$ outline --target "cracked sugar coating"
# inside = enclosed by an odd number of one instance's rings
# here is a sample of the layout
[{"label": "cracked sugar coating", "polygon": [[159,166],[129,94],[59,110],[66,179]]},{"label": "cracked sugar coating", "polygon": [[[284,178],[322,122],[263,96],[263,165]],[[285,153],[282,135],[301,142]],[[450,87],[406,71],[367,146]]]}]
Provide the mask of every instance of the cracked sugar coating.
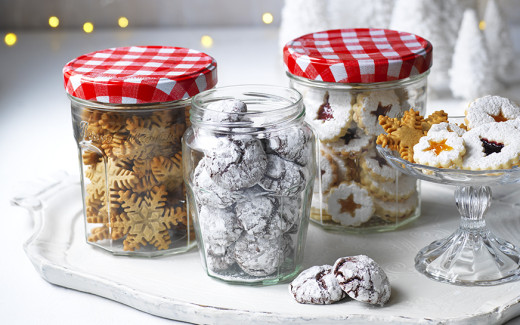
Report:
[{"label": "cracked sugar coating", "polygon": [[201,232],[204,242],[215,247],[212,251],[218,255],[222,248],[224,249],[232,244],[239,238],[243,231],[239,225],[237,217],[233,209],[229,208],[224,209],[210,208],[201,205],[198,216]]},{"label": "cracked sugar coating", "polygon": [[237,263],[243,271],[252,276],[266,276],[274,273],[284,260],[284,256],[286,248],[283,237],[265,236],[255,236],[245,233],[237,240],[235,247],[235,256]]},{"label": "cracked sugar coating", "polygon": [[259,180],[259,185],[266,190],[282,196],[288,196],[296,194],[302,191],[305,186],[306,176],[302,167],[294,163],[285,160],[274,154],[267,154],[267,163],[265,175]]},{"label": "cracked sugar coating", "polygon": [[247,111],[247,107],[245,103],[239,100],[235,99],[229,99],[210,103],[206,108],[203,115],[202,119],[203,121],[220,122],[236,122],[241,121],[244,115]]},{"label": "cracked sugar coating", "polygon": [[282,234],[281,225],[281,219],[276,207],[274,199],[269,198],[265,196],[254,196],[252,197],[247,197],[236,204],[236,213],[239,224],[248,234],[262,236],[267,234],[271,236],[278,236]]},{"label": "cracked sugar coating", "polygon": [[273,152],[285,159],[296,163],[303,166],[307,164],[312,155],[311,138],[312,134],[305,129],[298,127],[289,127],[291,128],[286,128],[279,131],[269,133],[267,136],[266,145],[266,152]]},{"label": "cracked sugar coating", "polygon": [[330,265],[325,265],[321,266],[314,266],[301,272],[298,277],[293,280],[290,285],[289,288],[295,299],[298,303],[307,304],[330,304],[342,300],[346,295],[345,293],[341,288],[333,272],[333,267]]},{"label": "cracked sugar coating", "polygon": [[235,245],[233,244],[225,248],[223,255],[217,255],[208,250],[206,253],[206,264],[209,271],[217,272],[225,270],[232,266],[235,262]]},{"label": "cracked sugar coating", "polygon": [[197,202],[201,205],[205,205],[218,208],[225,208],[234,204],[240,196],[239,191],[230,191],[219,186],[211,179],[206,167],[206,158],[202,158],[195,169],[193,176],[193,188]]},{"label": "cracked sugar coating", "polygon": [[391,287],[385,272],[373,259],[365,255],[356,255],[358,256],[343,257],[338,259],[333,266],[333,272],[342,290],[351,298],[359,301],[383,306],[389,300],[391,293]]},{"label": "cracked sugar coating", "polygon": [[221,138],[218,145],[212,150],[206,150],[207,157],[206,163],[211,179],[218,185],[229,190],[236,190],[251,187],[257,183],[263,177],[267,164],[267,157],[260,141],[251,137],[238,137],[235,139]]},{"label": "cracked sugar coating", "polygon": [[277,208],[277,211],[281,218],[280,220],[281,222],[280,224],[282,232],[288,232],[294,226],[298,227],[299,226],[301,207],[302,200],[300,196],[296,196],[292,197],[279,197],[275,198],[275,204]]}]

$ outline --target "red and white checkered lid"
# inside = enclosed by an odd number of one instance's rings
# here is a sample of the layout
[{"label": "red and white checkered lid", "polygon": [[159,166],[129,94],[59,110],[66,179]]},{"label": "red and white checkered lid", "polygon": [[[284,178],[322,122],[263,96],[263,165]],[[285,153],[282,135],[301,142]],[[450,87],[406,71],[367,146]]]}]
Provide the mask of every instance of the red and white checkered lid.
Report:
[{"label": "red and white checkered lid", "polygon": [[67,63],[63,69],[65,90],[72,96],[82,99],[115,104],[132,104],[166,102],[189,98],[200,92],[214,87],[217,82],[217,63],[211,56],[195,50],[177,47],[151,46],[133,46],[129,47],[112,48],[85,54]]},{"label": "red and white checkered lid", "polygon": [[339,29],[320,32],[304,35],[287,43],[283,50],[284,61],[287,71],[293,75],[303,77],[311,80],[340,83],[365,83],[382,82],[402,79],[426,72],[432,64],[432,46],[430,42],[418,36],[409,33],[382,29]]}]

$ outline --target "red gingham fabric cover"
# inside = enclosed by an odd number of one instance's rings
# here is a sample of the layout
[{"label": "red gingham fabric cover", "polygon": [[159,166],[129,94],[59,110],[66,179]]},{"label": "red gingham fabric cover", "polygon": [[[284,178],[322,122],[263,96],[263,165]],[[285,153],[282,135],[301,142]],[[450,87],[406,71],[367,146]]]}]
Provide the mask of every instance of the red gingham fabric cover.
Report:
[{"label": "red gingham fabric cover", "polygon": [[341,83],[365,83],[382,82],[402,79],[423,73],[429,69],[432,63],[432,46],[430,42],[418,36],[408,33],[382,29],[343,29],[341,30],[331,30],[304,35],[287,43],[283,50],[284,63],[287,71],[293,75],[319,81]]},{"label": "red gingham fabric cover", "polygon": [[67,63],[63,69],[64,83],[67,93],[78,98],[106,103],[125,104],[154,103],[172,101],[189,98],[200,92],[214,87],[217,82],[217,65],[215,60],[210,56],[195,50],[177,47],[149,46],[134,46],[130,47],[111,48],[83,55]]}]

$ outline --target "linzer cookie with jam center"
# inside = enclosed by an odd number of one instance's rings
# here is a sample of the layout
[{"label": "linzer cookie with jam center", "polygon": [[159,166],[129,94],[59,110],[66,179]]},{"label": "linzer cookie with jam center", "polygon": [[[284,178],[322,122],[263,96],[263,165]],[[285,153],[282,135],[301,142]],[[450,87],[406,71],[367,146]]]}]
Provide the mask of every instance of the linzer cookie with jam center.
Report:
[{"label": "linzer cookie with jam center", "polygon": [[[426,40],[413,34],[383,29],[337,29],[307,34],[288,42],[284,48],[284,61],[291,86],[302,93],[307,112],[306,119],[316,130],[319,137],[322,166],[316,182],[323,185],[315,191],[311,209],[311,219],[325,227],[349,231],[392,230],[407,221],[419,216],[419,204],[415,205],[415,213],[408,213],[409,209],[403,209],[403,215],[395,215],[394,223],[387,217],[381,218],[374,208],[361,217],[361,213],[350,219],[341,213],[331,197],[344,182],[367,193],[366,202],[377,200],[402,201],[417,191],[415,187],[396,183],[397,174],[388,166],[382,166],[374,157],[377,136],[385,130],[378,120],[383,117],[387,119],[400,118],[407,108],[414,107],[420,114],[425,110],[426,96],[426,77],[432,62],[432,45]],[[419,137],[427,131],[430,121],[419,121],[417,133]],[[414,146],[409,146],[409,156]],[[378,187],[386,189],[383,193]]]}]

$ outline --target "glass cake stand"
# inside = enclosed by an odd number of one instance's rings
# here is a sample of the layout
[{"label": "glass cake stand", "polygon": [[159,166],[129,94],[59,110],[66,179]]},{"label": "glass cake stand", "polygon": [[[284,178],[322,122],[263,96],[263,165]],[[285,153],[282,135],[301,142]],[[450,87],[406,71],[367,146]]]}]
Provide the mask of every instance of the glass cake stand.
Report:
[{"label": "glass cake stand", "polygon": [[520,251],[514,245],[507,241],[497,237],[487,228],[484,216],[491,203],[491,185],[502,185],[520,182],[520,167],[504,170],[471,171],[467,170],[437,168],[411,163],[401,158],[397,152],[377,146],[377,151],[394,167],[403,173],[426,181],[455,186],[455,202],[461,216],[461,221],[457,230],[450,236],[433,242],[418,252],[415,261],[415,266],[418,271],[435,280],[452,284],[472,286],[479,285],[495,285],[520,279]]}]

